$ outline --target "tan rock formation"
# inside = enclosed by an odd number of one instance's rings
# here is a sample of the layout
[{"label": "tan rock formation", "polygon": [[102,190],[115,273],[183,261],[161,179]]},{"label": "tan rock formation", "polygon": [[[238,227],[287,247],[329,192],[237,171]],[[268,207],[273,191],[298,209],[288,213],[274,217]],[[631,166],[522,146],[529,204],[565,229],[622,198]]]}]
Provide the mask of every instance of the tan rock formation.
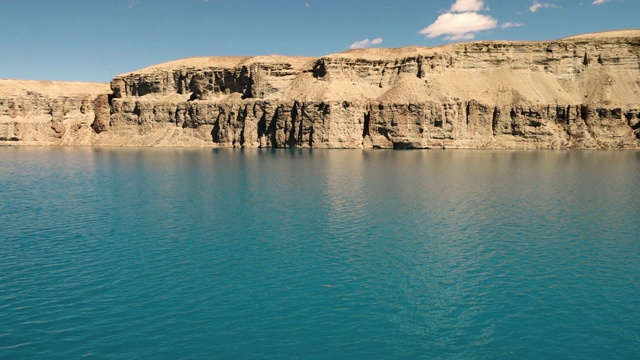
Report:
[{"label": "tan rock formation", "polygon": [[[51,125],[54,139],[61,134],[65,144],[169,146],[343,148],[532,148],[540,149],[585,148],[640,148],[640,29],[582,35],[554,41],[538,42],[489,41],[453,44],[435,48],[361,49],[315,58],[272,56],[253,57],[214,57],[183,59],[118,76],[110,83],[113,94],[100,96],[87,107],[94,111],[91,134],[77,141],[66,135],[70,128]],[[0,120],[13,114],[5,99],[0,101]],[[61,113],[51,110],[49,117],[51,123],[59,122]]]},{"label": "tan rock formation", "polygon": [[76,144],[90,145],[95,134],[90,126],[95,119],[95,99],[99,94],[109,94],[109,85],[102,83],[62,82],[14,80],[0,80],[0,143],[34,145],[53,145]]}]

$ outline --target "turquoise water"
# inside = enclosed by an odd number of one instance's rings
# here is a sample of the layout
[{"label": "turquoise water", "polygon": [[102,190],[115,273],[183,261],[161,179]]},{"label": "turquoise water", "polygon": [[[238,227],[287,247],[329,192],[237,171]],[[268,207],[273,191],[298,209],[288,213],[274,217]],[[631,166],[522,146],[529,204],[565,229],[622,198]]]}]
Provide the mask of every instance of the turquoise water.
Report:
[{"label": "turquoise water", "polygon": [[503,358],[640,359],[640,152],[543,151],[535,152],[488,151],[222,150],[15,148],[0,148],[0,359],[92,357],[114,359],[147,358],[318,358],[372,359],[377,358]]}]

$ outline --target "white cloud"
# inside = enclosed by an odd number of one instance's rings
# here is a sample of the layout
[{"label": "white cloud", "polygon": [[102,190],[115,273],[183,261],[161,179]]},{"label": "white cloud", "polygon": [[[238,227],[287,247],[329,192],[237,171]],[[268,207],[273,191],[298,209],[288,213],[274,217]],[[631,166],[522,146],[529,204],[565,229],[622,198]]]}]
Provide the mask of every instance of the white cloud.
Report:
[{"label": "white cloud", "polygon": [[477,12],[482,10],[484,6],[484,0],[457,0],[451,7],[450,12]]},{"label": "white cloud", "polygon": [[505,22],[507,23],[503,23],[500,27],[504,29],[516,27],[521,27],[525,26],[525,24],[517,22]]},{"label": "white cloud", "polygon": [[357,41],[350,45],[349,49],[356,49],[367,48],[373,45],[379,45],[383,43],[383,39],[381,38],[376,38],[370,41],[367,37],[366,39],[359,41]]},{"label": "white cloud", "polygon": [[442,14],[430,25],[419,32],[429,38],[434,38],[440,36],[444,36],[444,40],[469,40],[474,38],[478,32],[495,28],[498,26],[498,21],[489,15],[482,14],[478,13],[483,10],[487,11],[490,9],[484,5],[484,0],[456,0],[448,12]]},{"label": "white cloud", "polygon": [[476,33],[480,31],[496,28],[498,23],[493,17],[475,12],[463,12],[461,13],[445,13],[439,16],[434,23],[420,31],[420,34],[426,35],[429,38],[434,38],[439,36],[446,35],[445,40],[466,40],[473,39]]},{"label": "white cloud", "polygon": [[307,2],[304,4],[304,8],[307,9],[311,8],[311,4],[308,2]]},{"label": "white cloud", "polygon": [[[554,4],[548,3],[541,3],[537,1],[534,1],[532,5],[529,9],[532,12],[537,12],[539,9],[544,8],[558,8],[558,6]],[[599,0],[594,0],[597,1],[601,1]]]},{"label": "white cloud", "polygon": [[594,5],[598,5],[603,4],[608,1],[610,0],[595,0],[591,3]]}]

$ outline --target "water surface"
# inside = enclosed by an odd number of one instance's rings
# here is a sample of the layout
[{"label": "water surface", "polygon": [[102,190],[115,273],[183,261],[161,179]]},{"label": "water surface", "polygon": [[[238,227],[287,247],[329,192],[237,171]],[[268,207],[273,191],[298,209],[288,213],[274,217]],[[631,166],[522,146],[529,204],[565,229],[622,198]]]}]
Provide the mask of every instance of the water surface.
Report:
[{"label": "water surface", "polygon": [[640,358],[640,151],[438,151],[104,149],[0,147],[0,358],[75,358],[83,356],[113,359],[146,358],[346,358],[351,359],[414,358]]}]

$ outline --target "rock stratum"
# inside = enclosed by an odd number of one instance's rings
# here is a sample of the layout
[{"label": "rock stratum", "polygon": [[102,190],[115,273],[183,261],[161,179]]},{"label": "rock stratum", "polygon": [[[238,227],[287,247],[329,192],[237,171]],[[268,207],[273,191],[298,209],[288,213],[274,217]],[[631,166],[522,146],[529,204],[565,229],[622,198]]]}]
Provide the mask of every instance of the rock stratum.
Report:
[{"label": "rock stratum", "polygon": [[640,149],[640,29],[577,36],[553,41],[533,42],[487,41],[451,44],[435,48],[409,47],[394,49],[359,49],[316,58],[273,56],[245,57],[207,57],[184,59],[150,67],[115,77],[109,86],[104,84],[61,83],[0,80],[0,143],[34,145],[149,146],[181,146],[267,148],[402,148],[539,149]]}]

